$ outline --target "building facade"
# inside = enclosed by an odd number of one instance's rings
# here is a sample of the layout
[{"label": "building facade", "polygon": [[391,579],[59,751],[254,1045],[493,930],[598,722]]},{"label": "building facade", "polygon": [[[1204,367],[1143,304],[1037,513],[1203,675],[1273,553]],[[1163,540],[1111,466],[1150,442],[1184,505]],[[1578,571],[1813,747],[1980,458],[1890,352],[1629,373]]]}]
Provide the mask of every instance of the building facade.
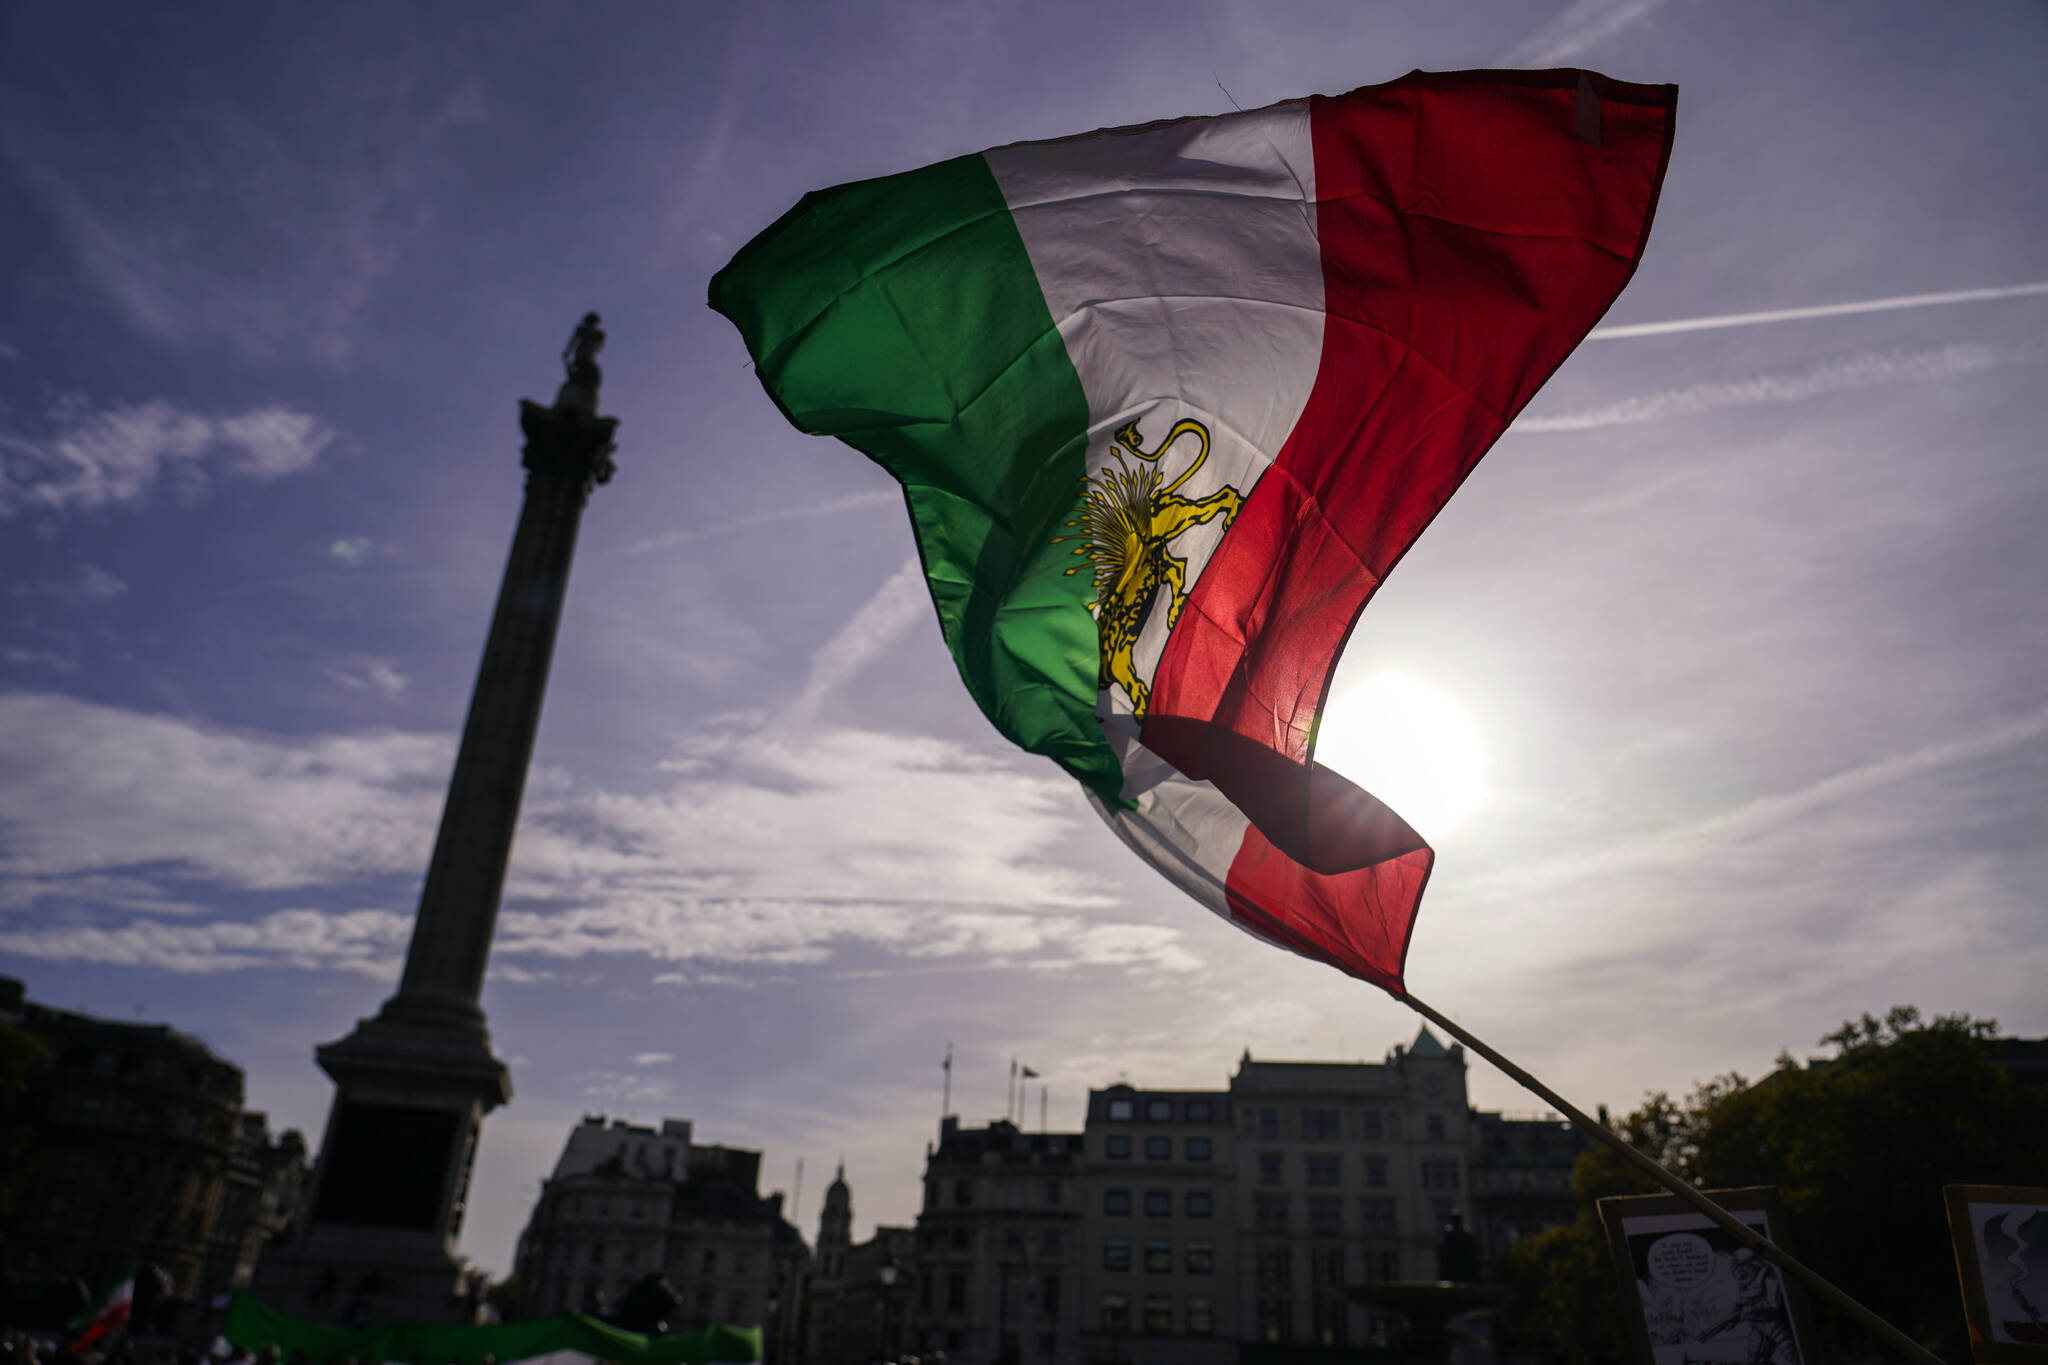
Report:
[{"label": "building facade", "polygon": [[1168,1365],[1220,1365],[1234,1359],[1240,1331],[1238,1217],[1238,1141],[1231,1092],[1141,1090],[1121,1085],[1090,1093],[1083,1137],[1085,1157],[1081,1229],[1081,1359],[1108,1362],[1140,1360]]},{"label": "building facade", "polygon": [[668,1324],[675,1331],[716,1324],[763,1327],[771,1359],[791,1360],[810,1250],[782,1214],[782,1194],[758,1192],[760,1152],[693,1142],[688,1120],[666,1119],[658,1130],[594,1115],[572,1131],[519,1240],[515,1266],[522,1288],[521,1314],[530,1317],[575,1311],[605,1314],[621,1301],[634,1284],[651,1274],[664,1274],[680,1300]]},{"label": "building facade", "polygon": [[1483,1262],[1490,1266],[1517,1241],[1548,1227],[1570,1223],[1578,1212],[1572,1177],[1578,1156],[1590,1147],[1592,1140],[1569,1121],[1552,1116],[1540,1118],[1509,1118],[1499,1113],[1475,1111],[1471,1114],[1468,1164],[1470,1179],[1469,1224],[1478,1242]]},{"label": "building facade", "polygon": [[138,1265],[153,1264],[166,1271],[175,1298],[202,1299],[248,1283],[266,1247],[295,1217],[305,1173],[306,1144],[296,1131],[272,1141],[263,1114],[243,1112],[243,1074],[200,1040],[163,1025],[103,1019],[30,1001],[20,980],[0,977],[0,1021],[40,1037],[49,1059],[31,1079],[28,1097],[35,1143],[27,1158],[35,1172],[2,1229],[13,1269],[70,1274],[101,1290]]},{"label": "building facade", "polygon": [[809,1282],[803,1295],[805,1323],[802,1360],[808,1365],[863,1365],[872,1360],[896,1360],[911,1350],[910,1295],[915,1292],[915,1229],[879,1225],[870,1240],[856,1245],[851,1238],[852,1200],[842,1164],[826,1192]]},{"label": "building facade", "polygon": [[908,1337],[913,1353],[928,1358],[943,1352],[949,1362],[989,1362],[993,1365],[1075,1365],[1081,1358],[1081,1309],[1078,1276],[1083,1200],[1083,1137],[1079,1134],[1026,1133],[1007,1119],[968,1129],[951,1116],[943,1119],[938,1144],[928,1148],[922,1209],[918,1218],[908,1294],[912,1323]]}]

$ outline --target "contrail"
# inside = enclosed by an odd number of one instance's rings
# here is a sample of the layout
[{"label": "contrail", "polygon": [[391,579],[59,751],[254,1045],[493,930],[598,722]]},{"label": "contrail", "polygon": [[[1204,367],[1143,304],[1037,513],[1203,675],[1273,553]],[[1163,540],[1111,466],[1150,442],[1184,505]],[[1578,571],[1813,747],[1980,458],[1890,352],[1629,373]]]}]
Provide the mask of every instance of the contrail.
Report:
[{"label": "contrail", "polygon": [[1588,335],[1590,340],[1622,339],[1920,307],[2048,294],[2048,281],[2016,285],[1891,297],[1864,301],[1596,328]]}]

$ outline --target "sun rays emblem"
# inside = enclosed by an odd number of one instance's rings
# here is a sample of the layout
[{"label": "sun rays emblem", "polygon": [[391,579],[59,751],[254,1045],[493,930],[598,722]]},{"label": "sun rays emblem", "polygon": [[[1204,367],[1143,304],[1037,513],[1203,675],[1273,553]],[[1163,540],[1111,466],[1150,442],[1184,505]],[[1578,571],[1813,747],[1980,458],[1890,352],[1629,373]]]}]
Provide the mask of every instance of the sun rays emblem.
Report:
[{"label": "sun rays emblem", "polygon": [[[1177,491],[1206,461],[1210,448],[1210,434],[1199,421],[1178,421],[1153,450],[1147,452],[1135,420],[1116,431],[1112,462],[1084,480],[1087,492],[1075,518],[1064,524],[1080,533],[1055,537],[1053,542],[1082,541],[1071,553],[1092,560],[1096,599],[1090,608],[1097,621],[1100,648],[1098,687],[1120,686],[1130,698],[1135,716],[1146,715],[1150,686],[1138,676],[1133,654],[1138,637],[1163,586],[1166,592],[1167,629],[1174,628],[1186,596],[1186,560],[1171,553],[1170,544],[1190,529],[1220,517],[1226,529],[1242,504],[1242,494],[1227,486],[1198,501],[1182,497]],[[1200,446],[1191,463],[1167,484],[1161,458],[1183,436],[1195,436]],[[1078,565],[1065,571],[1068,577],[1082,571]]]}]

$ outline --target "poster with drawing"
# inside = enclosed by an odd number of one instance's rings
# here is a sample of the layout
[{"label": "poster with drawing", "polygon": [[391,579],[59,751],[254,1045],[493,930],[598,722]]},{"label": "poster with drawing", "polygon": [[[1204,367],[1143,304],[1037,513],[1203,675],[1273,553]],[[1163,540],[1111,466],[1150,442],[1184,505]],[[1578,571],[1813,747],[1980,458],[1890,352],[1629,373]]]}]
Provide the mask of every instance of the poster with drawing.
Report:
[{"label": "poster with drawing", "polygon": [[[1809,1346],[1814,1337],[1801,1298],[1777,1268],[1712,1221],[1671,1195],[1602,1199],[1599,1208],[1625,1294],[1632,1301],[1629,1326],[1639,1365],[1808,1365],[1817,1359]],[[1717,1203],[1763,1235],[1783,1244],[1783,1219],[1770,1188],[1707,1192]]]},{"label": "poster with drawing", "polygon": [[2048,1188],[1962,1185],[1944,1187],[1974,1359],[1999,1365],[2027,1365],[2031,1362],[2048,1362]]}]

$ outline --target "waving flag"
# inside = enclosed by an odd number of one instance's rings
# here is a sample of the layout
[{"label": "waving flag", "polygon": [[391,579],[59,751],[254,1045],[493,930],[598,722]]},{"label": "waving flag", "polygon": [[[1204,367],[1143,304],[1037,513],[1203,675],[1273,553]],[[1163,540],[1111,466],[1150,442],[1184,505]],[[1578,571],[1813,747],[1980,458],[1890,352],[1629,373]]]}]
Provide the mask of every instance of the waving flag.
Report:
[{"label": "waving flag", "polygon": [[799,429],[840,437],[900,479],[942,631],[970,693],[1002,734],[1065,767],[1124,841],[1199,900],[1255,934],[1401,993],[1406,945],[1433,854],[1399,815],[1313,759],[1314,724],[1345,637],[1373,591],[1508,424],[1614,300],[1640,260],[1670,145],[1676,87],[1631,85],[1580,71],[1428,74],[1246,112],[1020,144],[808,195],[713,278],[710,303],[740,328],[766,390]]}]

